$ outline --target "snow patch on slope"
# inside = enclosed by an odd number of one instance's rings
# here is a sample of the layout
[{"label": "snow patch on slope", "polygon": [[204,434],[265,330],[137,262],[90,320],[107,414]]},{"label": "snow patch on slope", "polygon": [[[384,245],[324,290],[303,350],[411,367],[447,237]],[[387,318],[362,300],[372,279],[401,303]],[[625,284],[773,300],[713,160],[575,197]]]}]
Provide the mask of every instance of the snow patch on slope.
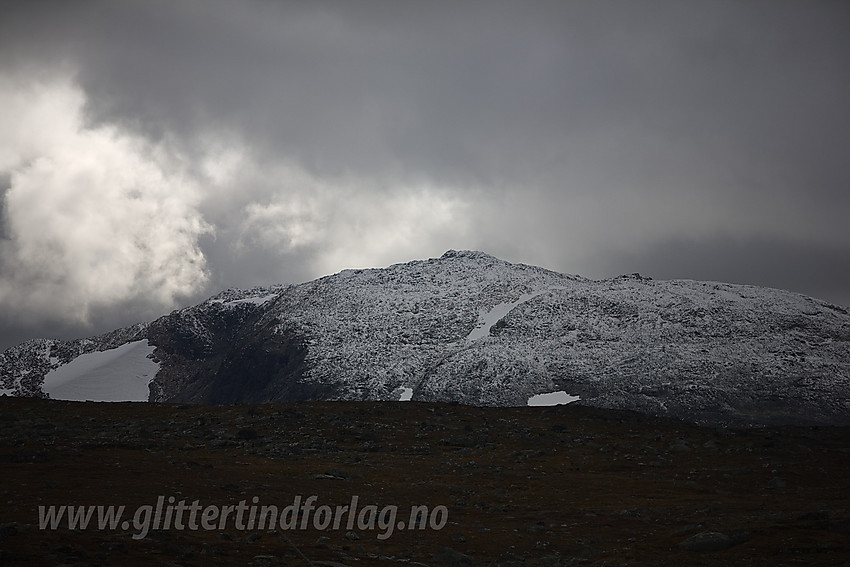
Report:
[{"label": "snow patch on slope", "polygon": [[42,388],[44,392],[54,399],[78,401],[147,401],[149,396],[149,385],[159,369],[159,364],[149,358],[155,347],[150,345],[146,339],[122,345],[118,348],[84,354],[46,374]]},{"label": "snow patch on slope", "polygon": [[466,338],[467,343],[482,339],[489,336],[491,328],[500,320],[513,310],[517,306],[545,292],[544,290],[534,292],[521,295],[519,299],[513,302],[502,303],[495,306],[489,311],[485,313],[482,312],[476,325]]},{"label": "snow patch on slope", "polygon": [[527,406],[547,406],[564,405],[579,400],[580,397],[567,394],[565,391],[555,391],[557,392],[546,393],[535,395],[528,399]]}]

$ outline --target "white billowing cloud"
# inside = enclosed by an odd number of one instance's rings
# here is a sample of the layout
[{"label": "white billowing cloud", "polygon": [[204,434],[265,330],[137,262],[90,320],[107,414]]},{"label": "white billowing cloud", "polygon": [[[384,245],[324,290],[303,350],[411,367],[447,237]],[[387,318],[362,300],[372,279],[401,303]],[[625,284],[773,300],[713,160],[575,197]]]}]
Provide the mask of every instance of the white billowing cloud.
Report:
[{"label": "white billowing cloud", "polygon": [[48,82],[37,78],[23,79],[0,74],[0,101],[3,111],[0,115],[0,130],[4,134],[0,143],[0,171],[7,172],[43,155],[46,150],[67,145],[69,133],[82,131],[82,109],[85,102],[85,95],[68,80]]},{"label": "white billowing cloud", "polygon": [[198,238],[210,229],[196,209],[201,197],[197,184],[183,172],[183,164],[147,141],[111,125],[88,126],[84,120],[85,94],[68,78],[42,82],[0,78],[0,132],[0,173],[11,181],[4,197],[2,224],[5,240],[0,241],[0,306],[23,315],[85,321],[94,308],[108,307],[123,302],[141,302],[162,307],[173,304],[177,297],[198,291],[207,278],[205,259],[198,245]]},{"label": "white billowing cloud", "polygon": [[271,191],[264,197],[244,204],[236,246],[240,248],[260,248],[272,254],[307,253],[312,257],[312,269],[317,274],[325,274],[353,267],[383,266],[424,256],[469,242],[470,216],[471,203],[458,192],[423,181],[396,180],[391,187],[382,186],[387,182],[360,178],[344,177],[334,178],[317,176],[294,164],[278,164],[265,180]]},{"label": "white billowing cloud", "polygon": [[[6,320],[55,320],[83,323],[121,305],[148,309],[139,318],[179,303],[182,299],[205,291],[211,273],[224,285],[230,285],[244,263],[277,266],[257,274],[291,282],[285,267],[295,260],[300,266],[297,276],[314,277],[352,267],[381,266],[476,244],[469,240],[472,207],[469,193],[399,174],[379,176],[317,174],[283,156],[262,156],[237,133],[211,130],[190,142],[195,148],[188,153],[150,141],[114,124],[91,125],[85,121],[86,94],[69,78],[45,81],[0,78],[0,130],[7,134],[0,142],[0,171],[2,207],[0,223],[0,307]],[[201,247],[200,238],[208,233],[216,234]],[[240,285],[260,283],[239,280]]]}]

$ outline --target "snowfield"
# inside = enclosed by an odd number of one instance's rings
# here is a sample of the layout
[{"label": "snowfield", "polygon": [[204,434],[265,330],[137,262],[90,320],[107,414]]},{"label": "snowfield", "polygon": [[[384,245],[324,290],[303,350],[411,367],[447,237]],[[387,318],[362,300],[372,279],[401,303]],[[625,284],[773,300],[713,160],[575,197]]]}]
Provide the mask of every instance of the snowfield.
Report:
[{"label": "snowfield", "polygon": [[147,339],[128,343],[114,349],[84,354],[67,363],[49,372],[44,378],[43,391],[54,399],[77,401],[147,401],[149,396],[149,385],[159,369],[159,365],[149,358],[155,347],[149,345]]},{"label": "snowfield", "polygon": [[533,396],[528,399],[527,406],[547,406],[564,405],[581,399],[577,396],[572,396],[563,391],[540,394]]}]

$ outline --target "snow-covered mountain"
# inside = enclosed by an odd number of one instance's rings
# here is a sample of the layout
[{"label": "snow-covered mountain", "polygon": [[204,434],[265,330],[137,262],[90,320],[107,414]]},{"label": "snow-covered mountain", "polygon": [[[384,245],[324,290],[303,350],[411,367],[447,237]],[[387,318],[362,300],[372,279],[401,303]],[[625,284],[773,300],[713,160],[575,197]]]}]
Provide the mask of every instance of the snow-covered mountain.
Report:
[{"label": "snow-covered mountain", "polygon": [[[521,264],[512,264],[480,252],[450,251],[439,258],[394,265],[383,269],[348,270],[299,285],[225,291],[198,305],[177,311],[156,320],[91,339],[64,341],[42,339],[27,342],[0,354],[0,392],[18,395],[102,399],[138,399],[139,385],[148,383],[151,401],[218,403],[300,400],[438,400],[480,405],[524,405],[550,398],[601,407],[626,409],[708,423],[797,423],[850,424],[850,314],[844,308],[794,293],[750,286],[685,280],[657,281],[633,275],[598,281]],[[564,392],[547,398],[538,394]]]}]

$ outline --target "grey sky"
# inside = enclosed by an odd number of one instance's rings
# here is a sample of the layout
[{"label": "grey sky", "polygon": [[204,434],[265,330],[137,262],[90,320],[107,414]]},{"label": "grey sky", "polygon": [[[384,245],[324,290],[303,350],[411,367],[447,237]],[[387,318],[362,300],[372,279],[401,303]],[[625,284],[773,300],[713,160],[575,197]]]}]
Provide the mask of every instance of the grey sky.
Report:
[{"label": "grey sky", "polygon": [[850,5],[832,1],[680,1],[670,2],[436,2],[223,2],[6,2],[0,26],[0,348],[33,336],[79,336],[153,317],[227,287],[302,281],[349,267],[374,266],[439,255],[448,248],[478,248],[503,258],[597,278],[637,271],[658,278],[711,279],[786,288],[850,306],[850,103]]}]

